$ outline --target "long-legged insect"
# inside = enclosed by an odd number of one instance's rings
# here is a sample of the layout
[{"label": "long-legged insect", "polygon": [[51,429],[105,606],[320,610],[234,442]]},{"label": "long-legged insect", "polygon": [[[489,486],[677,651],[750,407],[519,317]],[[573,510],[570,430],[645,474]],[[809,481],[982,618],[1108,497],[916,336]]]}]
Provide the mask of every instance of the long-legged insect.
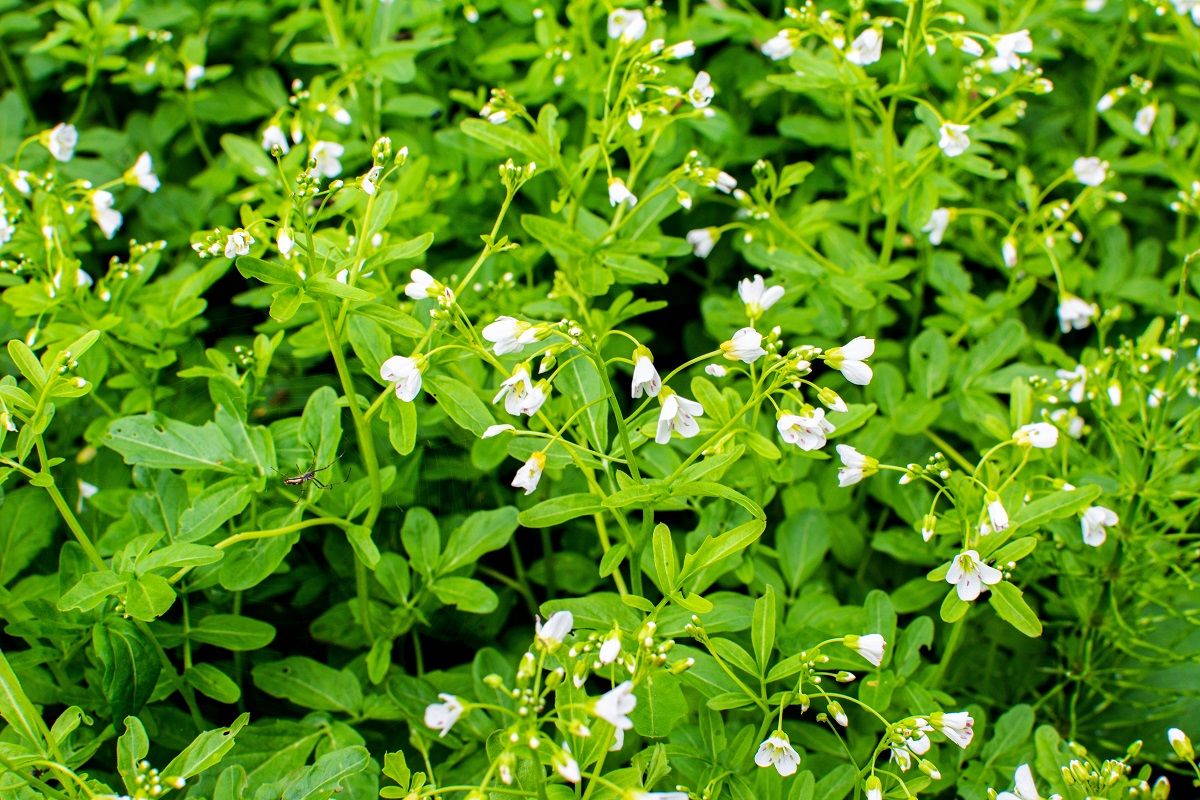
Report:
[{"label": "long-legged insect", "polygon": [[[283,486],[300,486],[311,481],[323,490],[332,488],[347,481],[326,483],[317,478],[317,473],[330,468],[340,460],[341,454],[326,466],[317,467],[317,453],[310,443],[309,448],[313,453],[313,460],[308,469],[303,471],[298,475],[283,478]],[[278,474],[283,475],[280,471],[272,467]]]}]

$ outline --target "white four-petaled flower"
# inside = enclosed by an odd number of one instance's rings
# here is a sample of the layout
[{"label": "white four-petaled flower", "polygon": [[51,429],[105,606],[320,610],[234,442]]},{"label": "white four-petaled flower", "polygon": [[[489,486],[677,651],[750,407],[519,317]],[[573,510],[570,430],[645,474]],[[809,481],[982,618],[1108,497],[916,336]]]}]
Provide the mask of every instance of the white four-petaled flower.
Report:
[{"label": "white four-petaled flower", "polygon": [[1037,790],[1029,764],[1022,764],[1017,767],[1014,776],[1014,790],[1001,792],[996,796],[996,800],[1043,800]]},{"label": "white four-petaled flower", "polygon": [[938,145],[947,157],[957,157],[966,151],[970,145],[970,140],[967,135],[970,125],[945,122],[939,128],[940,139]]},{"label": "white four-petaled flower", "polygon": [[994,585],[1000,582],[1003,576],[999,570],[981,561],[976,550],[967,550],[954,557],[945,581],[956,586],[958,595],[961,600],[969,602],[977,599],[986,586]]},{"label": "white four-petaled flower", "polygon": [[620,39],[622,43],[629,44],[642,38],[647,30],[647,23],[643,12],[638,9],[628,9],[620,8],[610,12],[607,23],[607,31],[610,39]]},{"label": "white four-petaled flower", "polygon": [[990,60],[989,65],[993,73],[1001,73],[1006,71],[1018,69],[1021,64],[1020,55],[1030,53],[1034,47],[1028,30],[1024,29],[1014,33],[1002,35],[996,38],[993,44],[996,51],[996,57]]},{"label": "white four-petaled flower", "polygon": [[788,738],[782,730],[778,730],[761,744],[755,756],[755,764],[763,768],[774,766],[778,773],[784,777],[791,776],[797,772],[800,761],[800,757],[796,750],[792,747]]},{"label": "white four-petaled flower", "polygon": [[877,62],[881,56],[883,41],[883,36],[877,28],[868,28],[860,33],[853,41],[846,53],[846,59],[851,63],[861,66],[865,66]]},{"label": "white four-petaled flower", "polygon": [[761,347],[763,336],[751,327],[744,327],[735,332],[731,339],[721,344],[720,348],[725,358],[729,360],[740,361],[749,364],[766,354],[766,350]]},{"label": "white four-petaled flower", "polygon": [[966,712],[958,712],[948,713],[936,712],[930,716],[930,724],[958,746],[965,749],[970,743],[973,737],[973,718]]},{"label": "white four-petaled flower", "polygon": [[438,697],[445,702],[431,704],[425,709],[424,719],[425,725],[430,728],[439,731],[439,737],[444,737],[458,720],[464,712],[464,706],[453,694],[439,693]]},{"label": "white four-petaled flower", "polygon": [[845,646],[857,652],[864,658],[878,668],[881,664],[885,653],[886,641],[882,635],[877,633],[859,636],[855,635],[847,635],[842,639]]},{"label": "white four-petaled flower", "polygon": [[393,356],[384,361],[380,370],[381,377],[384,381],[394,384],[395,391],[398,398],[406,402],[412,402],[420,391],[422,384],[422,373],[425,366],[425,357],[417,355],[413,357]]},{"label": "white four-petaled flower", "polygon": [[1058,428],[1048,423],[1041,422],[1024,425],[1015,431],[1012,438],[1020,445],[1043,449],[1053,448],[1057,443],[1059,435]]},{"label": "white four-petaled flower", "polygon": [[71,160],[78,142],[78,132],[74,125],[66,123],[60,123],[50,130],[46,137],[46,146],[51,155],[59,162],[66,162]]},{"label": "white four-petaled flower", "polygon": [[697,74],[691,87],[685,96],[695,109],[704,109],[710,105],[715,94],[715,90],[711,87],[711,78],[708,72],[702,71]]},{"label": "white four-petaled flower", "polygon": [[1088,546],[1097,547],[1103,545],[1107,537],[1107,528],[1117,525],[1119,521],[1117,514],[1112,510],[1102,506],[1091,506],[1085,510],[1081,517],[1081,528],[1083,540]]},{"label": "white four-petaled flower", "polygon": [[667,444],[670,440],[672,431],[676,431],[684,438],[690,438],[699,433],[699,425],[694,418],[703,415],[704,410],[700,403],[683,397],[667,389],[659,392],[661,408],[658,420],[655,441],[659,444]]},{"label": "white four-petaled flower", "polygon": [[227,236],[224,248],[224,256],[231,259],[237,256],[249,255],[250,247],[256,241],[245,229],[237,228]]},{"label": "white four-petaled flower", "polygon": [[538,412],[546,399],[546,393],[540,382],[537,386],[533,384],[527,367],[523,364],[516,367],[509,378],[502,382],[501,387],[493,399],[492,403],[497,403],[503,398],[505,402],[505,408],[508,413],[514,416],[524,415],[532,416]]},{"label": "white four-petaled flower", "polygon": [[526,345],[536,341],[539,331],[537,327],[509,316],[502,315],[485,327],[481,333],[484,339],[493,343],[493,348],[496,355],[503,355],[520,351]]},{"label": "white four-petaled flower", "polygon": [[1099,309],[1096,305],[1074,295],[1066,294],[1061,297],[1057,312],[1061,331],[1065,333],[1075,330],[1081,330],[1087,328],[1090,324],[1092,319],[1099,314]]},{"label": "white four-petaled flower", "polygon": [[695,229],[688,232],[685,237],[687,241],[692,248],[694,255],[700,258],[706,258],[711,252],[719,238],[719,231],[715,228],[709,227],[707,228]]},{"label": "white four-petaled flower", "polygon": [[633,692],[633,684],[629,681],[625,681],[595,700],[592,706],[592,711],[596,716],[610,724],[619,731],[632,730],[633,724],[628,714],[633,711],[637,704],[637,699]]},{"label": "white four-petaled flower", "polygon": [[794,34],[785,29],[780,31],[774,36],[764,42],[761,48],[762,53],[775,61],[789,58],[796,50],[796,39]]},{"label": "white four-petaled flower", "polygon": [[524,489],[526,495],[531,494],[537,487],[542,475],[547,458],[543,452],[535,452],[517,472],[511,484],[515,488]]},{"label": "white four-petaled flower", "polygon": [[622,178],[610,178],[608,184],[608,193],[611,206],[615,207],[619,205],[624,204],[631,208],[637,204],[637,197],[628,188]]},{"label": "white four-petaled flower", "polygon": [[872,457],[864,455],[851,445],[840,444],[835,448],[844,466],[838,470],[839,486],[844,488],[855,484],[875,473],[878,468],[878,460]]},{"label": "white four-petaled flower", "polygon": [[738,285],[738,294],[746,308],[747,315],[755,320],[784,296],[785,290],[783,286],[767,286],[761,275],[756,275],[751,279],[742,279]]},{"label": "white four-petaled flower", "polygon": [[107,239],[112,239],[116,232],[120,227],[123,221],[122,213],[114,208],[114,196],[106,190],[98,190],[91,193],[92,217]]},{"label": "white four-petaled flower", "polygon": [[1072,169],[1074,176],[1078,182],[1087,186],[1099,186],[1107,179],[1109,163],[1097,157],[1079,157],[1073,162]]},{"label": "white four-petaled flower", "polygon": [[340,159],[344,152],[344,146],[335,142],[321,140],[314,143],[310,152],[310,157],[315,163],[311,175],[317,177],[333,178],[339,176],[342,170]]},{"label": "white four-petaled flower", "polygon": [[551,650],[560,645],[573,628],[573,615],[569,610],[553,612],[543,625],[540,618],[535,618],[535,636],[539,644]]},{"label": "white four-petaled flower", "polygon": [[798,414],[787,412],[780,412],[777,419],[777,429],[785,442],[799,446],[803,451],[815,451],[825,446],[828,434],[835,430],[834,426],[826,420],[824,409],[806,407],[806,413]]},{"label": "white four-petaled flower", "polygon": [[945,208],[937,208],[931,214],[929,219],[921,231],[928,234],[928,239],[930,243],[936,246],[942,243],[945,233],[952,218],[951,209]]},{"label": "white four-petaled flower", "polygon": [[631,397],[640,399],[644,394],[653,397],[658,395],[662,387],[661,379],[654,365],[650,351],[646,347],[639,346],[634,353],[634,366],[631,389]]},{"label": "white four-petaled flower", "polygon": [[148,152],[141,152],[131,170],[131,176],[136,184],[149,193],[155,193],[160,187],[160,180],[154,172],[152,158]]},{"label": "white four-petaled flower", "polygon": [[290,149],[290,145],[287,136],[278,124],[272,123],[262,132],[261,145],[265,151],[270,152],[277,148],[283,154],[287,154]]},{"label": "white four-petaled flower", "polygon": [[864,361],[874,353],[876,341],[859,335],[844,346],[831,348],[824,353],[824,362],[834,369],[839,370],[848,381],[857,385],[868,385],[872,379],[873,371]]}]

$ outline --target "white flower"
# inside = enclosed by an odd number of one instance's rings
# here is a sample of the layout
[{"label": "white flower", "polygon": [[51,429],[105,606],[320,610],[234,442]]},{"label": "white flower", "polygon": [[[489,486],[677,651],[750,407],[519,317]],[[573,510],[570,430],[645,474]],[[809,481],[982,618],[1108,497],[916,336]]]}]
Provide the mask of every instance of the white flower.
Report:
[{"label": "white flower", "polygon": [[670,58],[677,59],[687,58],[695,54],[696,49],[694,41],[690,40],[685,40],[666,48],[665,55]]},{"label": "white flower", "polygon": [[705,366],[705,373],[713,377],[720,378],[727,376],[727,371],[724,366],[717,364],[710,364]]},{"label": "white flower", "polygon": [[790,444],[795,444],[805,451],[813,451],[824,447],[827,441],[827,435],[835,430],[834,426],[825,419],[825,409],[807,407],[809,413],[800,415],[781,411],[777,419],[777,428],[784,441]]},{"label": "white flower", "polygon": [[976,550],[966,550],[955,557],[945,578],[946,582],[956,586],[957,592],[961,600],[969,602],[978,598],[984,587],[999,583],[1003,576],[999,570],[981,561]]},{"label": "white flower", "polygon": [[659,392],[661,408],[658,420],[655,441],[659,444],[667,444],[670,440],[672,431],[676,431],[684,438],[690,438],[699,433],[699,425],[694,418],[703,415],[704,410],[700,403],[687,399],[669,390]]},{"label": "white flower", "polygon": [[988,491],[985,497],[990,524],[992,529],[997,532],[1002,532],[1009,527],[1009,518],[998,494],[993,491]]},{"label": "white flower", "polygon": [[96,495],[101,490],[95,485],[87,482],[81,479],[77,481],[80,499],[81,501],[86,500]]},{"label": "white flower", "polygon": [[1084,10],[1090,13],[1097,13],[1103,10],[1108,0],[1084,0]]},{"label": "white flower", "polygon": [[1114,378],[1110,383],[1107,390],[1107,395],[1111,405],[1115,407],[1121,405],[1123,397],[1123,392],[1121,384]]},{"label": "white flower", "polygon": [[1073,162],[1072,170],[1077,182],[1087,186],[1098,186],[1106,180],[1109,163],[1097,157],[1079,157]]},{"label": "white flower", "polygon": [[970,125],[959,124],[945,121],[939,128],[940,138],[938,145],[947,157],[957,157],[967,150],[970,145],[970,140],[967,134]]},{"label": "white flower", "polygon": [[597,659],[601,664],[606,665],[613,663],[619,655],[621,651],[621,642],[618,634],[614,631],[610,636],[603,641],[599,649]]},{"label": "white flower", "polygon": [[1020,54],[1026,54],[1032,51],[1033,45],[1028,29],[1024,29],[1017,32],[1000,36],[995,40],[994,45],[997,55],[990,63],[991,70],[995,73],[1018,69],[1021,64]]},{"label": "white flower", "polygon": [[1142,108],[1136,113],[1133,124],[1134,129],[1143,136],[1149,136],[1157,117],[1158,110],[1156,105],[1151,104]]},{"label": "white flower", "polygon": [[568,744],[564,742],[560,751],[552,757],[551,762],[555,769],[562,778],[572,784],[579,784],[582,777],[579,765],[570,753],[570,749]]},{"label": "white flower", "polygon": [[227,236],[224,248],[224,256],[231,259],[237,256],[249,255],[250,247],[256,241],[248,232],[239,227]]},{"label": "white flower", "polygon": [[546,455],[541,452],[535,452],[517,472],[511,484],[515,488],[524,489],[526,495],[531,494],[536,488],[540,480],[546,461]]},{"label": "white flower", "polygon": [[633,694],[633,684],[629,681],[625,681],[603,695],[593,703],[592,710],[595,715],[612,725],[619,731],[632,730],[633,724],[628,714],[633,711],[637,704],[637,698]]},{"label": "white flower", "polygon": [[792,746],[786,734],[781,730],[777,730],[772,736],[762,742],[755,756],[755,764],[763,768],[774,766],[778,773],[784,777],[790,776],[796,773],[800,762],[800,756]]},{"label": "white flower", "polygon": [[641,111],[635,108],[627,114],[627,122],[634,131],[640,131],[643,124],[643,115]]},{"label": "white flower", "polygon": [[398,398],[406,402],[412,402],[420,391],[422,384],[422,374],[425,364],[425,359],[421,356],[414,357],[392,356],[382,363],[380,371],[381,377],[385,382],[394,384],[394,388]]},{"label": "white flower", "polygon": [[715,179],[706,185],[717,188],[721,192],[728,194],[737,188],[737,180],[731,175],[724,171],[719,171]]},{"label": "white flower", "polygon": [[341,174],[342,168],[340,158],[344,153],[344,146],[335,142],[321,140],[314,143],[310,151],[310,159],[314,161],[315,165],[311,173],[312,177],[322,176],[328,178],[334,178]]},{"label": "white flower", "polygon": [[1191,762],[1195,760],[1195,755],[1194,748],[1190,739],[1185,732],[1178,728],[1172,728],[1167,731],[1168,740],[1176,754],[1182,759],[1186,761]]},{"label": "white flower", "polygon": [[881,666],[886,646],[886,642],[883,636],[879,634],[870,634],[862,636],[848,635],[843,638],[843,645],[857,652],[864,658],[877,667]]},{"label": "white flower", "polygon": [[543,626],[540,618],[535,618],[535,635],[538,642],[548,649],[552,650],[560,644],[570,632],[573,627],[573,616],[571,612],[565,610],[552,613]]},{"label": "white flower", "polygon": [[481,439],[489,439],[507,431],[514,431],[515,427],[510,424],[495,424],[488,427],[481,435]]},{"label": "white flower", "polygon": [[360,179],[360,186],[366,195],[371,196],[377,192],[377,183],[382,171],[382,167],[374,166]]},{"label": "white flower", "polygon": [[609,14],[607,28],[609,39],[620,39],[625,45],[638,40],[646,34],[647,25],[643,11],[636,9],[622,9],[615,10]]},{"label": "white flower", "polygon": [[976,58],[983,55],[984,49],[982,45],[976,40],[968,36],[954,39],[955,45],[959,50],[966,54]]},{"label": "white flower", "polygon": [[32,190],[28,181],[30,173],[25,170],[19,170],[8,175],[14,187],[22,194],[28,196]]},{"label": "white flower", "polygon": [[109,191],[99,190],[91,193],[92,217],[107,239],[112,239],[116,232],[122,226],[123,218],[121,213],[113,208],[114,202],[114,197]]},{"label": "white flower", "polygon": [[824,353],[825,363],[832,368],[840,371],[849,382],[858,385],[868,385],[872,378],[872,370],[864,361],[874,353],[875,341],[862,336],[858,336],[842,347],[831,348]]},{"label": "white flower", "polygon": [[618,727],[614,729],[614,738],[612,746],[609,748],[609,752],[618,752],[624,747],[625,731]]},{"label": "white flower", "polygon": [[1090,506],[1081,516],[1081,527],[1083,540],[1088,546],[1099,547],[1105,543],[1107,535],[1107,528],[1118,524],[1119,518],[1112,510],[1102,506]]},{"label": "white flower", "polygon": [[861,66],[865,66],[877,62],[881,57],[883,38],[879,30],[871,27],[862,32],[854,39],[846,53],[846,59],[851,63]]},{"label": "white flower", "polygon": [[496,355],[502,355],[521,351],[525,345],[535,342],[539,332],[537,327],[508,316],[500,316],[481,331],[484,339],[493,343],[493,348]]},{"label": "white flower", "polygon": [[637,197],[628,188],[621,178],[610,178],[608,184],[608,193],[611,206],[615,207],[623,203],[631,208],[637,204]]},{"label": "white flower", "polygon": [[290,149],[289,142],[282,128],[277,124],[273,123],[263,130],[261,142],[263,149],[270,152],[277,147],[284,154],[288,153]]},{"label": "white flower", "polygon": [[755,275],[753,279],[742,279],[738,285],[738,294],[746,308],[747,315],[755,320],[784,296],[785,290],[783,286],[767,286],[761,275]]},{"label": "white flower", "polygon": [[1079,363],[1074,370],[1070,371],[1060,369],[1056,371],[1056,376],[1061,380],[1063,389],[1067,391],[1068,396],[1072,403],[1079,404],[1084,400],[1085,396],[1087,376],[1087,368]]},{"label": "white flower", "polygon": [[1014,780],[1015,784],[1013,792],[1004,791],[997,795],[996,800],[1042,800],[1034,782],[1030,767],[1026,764],[1021,764],[1015,771]]},{"label": "white flower", "polygon": [[849,411],[848,406],[838,393],[828,387],[820,387],[817,392],[818,400],[830,410],[839,413],[845,413]]},{"label": "white flower", "polygon": [[144,190],[150,193],[156,192],[160,186],[160,181],[153,171],[152,159],[148,152],[142,152],[131,169],[133,181]]},{"label": "white flower", "polygon": [[639,347],[634,354],[635,363],[632,377],[631,394],[632,398],[641,398],[644,394],[653,397],[658,395],[662,387],[661,379],[653,363],[649,350],[643,347]]},{"label": "white flower", "polygon": [[1017,246],[1015,240],[1011,237],[1006,237],[1002,243],[1002,259],[1006,267],[1010,269],[1016,266],[1019,256]]},{"label": "white flower", "polygon": [[843,464],[838,472],[839,486],[843,488],[857,483],[876,472],[878,467],[878,460],[872,457],[864,455],[855,448],[844,444],[838,444],[836,450]]},{"label": "white flower", "polygon": [[416,300],[444,296],[449,300],[453,300],[453,292],[447,287],[424,270],[417,268],[410,271],[410,282],[405,285],[405,294],[410,298]]},{"label": "white flower", "polygon": [[944,235],[951,221],[951,210],[947,208],[937,208],[931,214],[930,218],[922,229],[922,232],[927,233],[929,242],[934,245],[939,245],[943,242]]},{"label": "white flower", "polygon": [[464,712],[464,708],[460,701],[453,695],[444,693],[439,693],[438,697],[445,702],[432,704],[425,709],[424,719],[425,725],[430,728],[439,731],[439,737],[443,737],[447,734]]},{"label": "white flower", "polygon": [[695,109],[703,109],[710,105],[716,92],[711,85],[711,78],[708,72],[702,71],[697,74],[691,87],[685,96]]},{"label": "white flower", "polygon": [[1064,294],[1061,299],[1057,312],[1061,331],[1065,333],[1075,330],[1081,330],[1086,328],[1090,325],[1092,318],[1099,314],[1099,307],[1074,295]]},{"label": "white flower", "polygon": [[762,53],[770,58],[774,61],[785,59],[791,56],[795,51],[795,41],[793,36],[786,30],[781,30],[776,35],[764,42],[761,48]]},{"label": "white flower", "polygon": [[966,712],[941,713],[937,712],[930,716],[930,722],[932,726],[961,748],[966,748],[970,743],[973,737],[973,718]]},{"label": "white flower", "polygon": [[735,332],[729,341],[724,342],[719,346],[727,360],[739,360],[748,365],[766,354],[766,350],[761,347],[763,336],[751,327],[744,327]]},{"label": "white flower", "polygon": [[685,238],[692,248],[694,255],[700,258],[706,258],[710,254],[719,238],[719,234],[716,228],[707,228],[695,229],[688,232]]},{"label": "white flower", "polygon": [[883,800],[882,788],[882,784],[880,780],[875,774],[871,774],[864,783],[864,787],[866,800]]},{"label": "white flower", "polygon": [[504,381],[492,402],[497,403],[504,397],[506,411],[510,414],[516,416],[523,414],[530,416],[535,415],[547,398],[543,387],[533,385],[527,368],[523,365],[519,365],[514,370],[509,378]]},{"label": "white flower", "polygon": [[188,91],[193,91],[204,76],[206,71],[204,66],[196,64],[188,66],[185,75],[185,86]]},{"label": "white flower", "polygon": [[1118,89],[1107,92],[1100,98],[1095,107],[1098,113],[1103,113],[1111,109],[1115,104],[1122,90]]},{"label": "white flower", "polygon": [[1058,429],[1053,425],[1044,422],[1024,425],[1015,431],[1012,437],[1018,444],[1043,449],[1053,448],[1057,443],[1059,435]]},{"label": "white flower", "polygon": [[48,132],[46,146],[51,155],[59,162],[66,162],[71,160],[78,142],[78,133],[76,127],[67,123],[60,123]]}]

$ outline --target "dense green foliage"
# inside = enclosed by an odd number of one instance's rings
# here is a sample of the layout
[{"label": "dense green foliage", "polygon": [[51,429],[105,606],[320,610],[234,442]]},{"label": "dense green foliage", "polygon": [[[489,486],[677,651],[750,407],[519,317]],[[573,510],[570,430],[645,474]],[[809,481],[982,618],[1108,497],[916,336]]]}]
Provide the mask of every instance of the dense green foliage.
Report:
[{"label": "dense green foliage", "polygon": [[1200,778],[1187,734],[1200,734],[1199,354],[1195,337],[1200,161],[1200,2],[1123,0],[820,2],[793,8],[741,0],[624,7],[587,0],[345,0],[71,0],[37,4],[0,1],[0,364],[0,798],[442,798],[831,800],[927,797],[1004,798],[1164,797]]}]

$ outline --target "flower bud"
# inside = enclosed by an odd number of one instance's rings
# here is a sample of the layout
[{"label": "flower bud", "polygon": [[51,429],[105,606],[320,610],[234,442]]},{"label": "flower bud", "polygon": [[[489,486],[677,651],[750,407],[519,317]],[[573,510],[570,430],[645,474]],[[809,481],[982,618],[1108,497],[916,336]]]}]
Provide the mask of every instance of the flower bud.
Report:
[{"label": "flower bud", "polygon": [[1186,761],[1191,762],[1195,760],[1195,752],[1190,738],[1179,728],[1171,728],[1168,732],[1168,738],[1171,745],[1177,755],[1182,759]]}]

